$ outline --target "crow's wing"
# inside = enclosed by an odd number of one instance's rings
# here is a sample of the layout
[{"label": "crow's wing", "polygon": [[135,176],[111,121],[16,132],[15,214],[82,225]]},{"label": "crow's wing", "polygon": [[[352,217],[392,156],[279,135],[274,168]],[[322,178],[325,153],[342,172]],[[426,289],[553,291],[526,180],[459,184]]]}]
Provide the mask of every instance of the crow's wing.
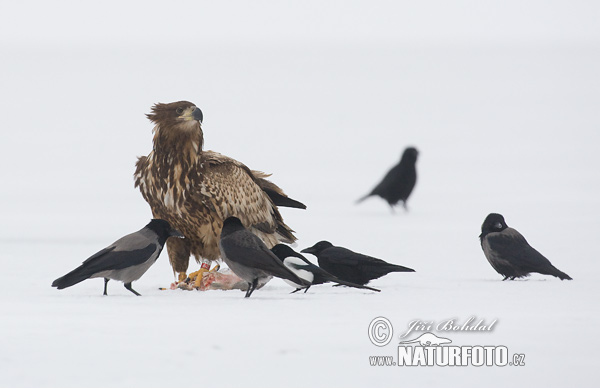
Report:
[{"label": "crow's wing", "polygon": [[226,255],[227,259],[245,266],[262,270],[274,276],[286,279],[298,284],[305,285],[305,281],[299,278],[283,264],[279,258],[267,248],[263,241],[251,232],[247,230],[243,230],[234,233],[221,239],[221,246]]},{"label": "crow's wing", "polygon": [[91,273],[109,270],[117,270],[141,264],[148,260],[153,253],[159,248],[158,244],[150,243],[143,248],[131,250],[118,250],[113,246],[102,250],[92,256],[82,263],[82,267],[86,268]]},{"label": "crow's wing", "polygon": [[357,266],[365,264],[373,265],[374,264],[387,265],[391,264],[383,260],[355,252],[343,247],[331,247],[322,251],[320,255],[332,264],[351,266]]},{"label": "crow's wing", "polygon": [[523,270],[537,270],[552,266],[549,260],[528,244],[525,238],[517,231],[511,228],[507,228],[502,232],[488,235],[488,241],[490,248],[498,253],[503,259],[508,261],[512,265]]}]

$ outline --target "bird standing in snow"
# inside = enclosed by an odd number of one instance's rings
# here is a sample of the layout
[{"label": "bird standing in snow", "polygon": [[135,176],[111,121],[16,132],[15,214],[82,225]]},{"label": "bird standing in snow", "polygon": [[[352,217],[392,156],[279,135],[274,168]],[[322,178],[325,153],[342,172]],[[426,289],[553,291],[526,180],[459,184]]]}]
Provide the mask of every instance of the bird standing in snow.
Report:
[{"label": "bird standing in snow", "polygon": [[229,217],[224,221],[219,244],[222,258],[233,272],[248,283],[248,288],[245,297],[248,298],[256,288],[262,286],[274,276],[291,281],[304,287],[311,285],[297,276],[285,266],[269,249],[261,239],[245,228],[240,220],[235,217]]},{"label": "bird standing in snow", "polygon": [[292,293],[298,292],[303,288],[306,293],[311,286],[331,282],[350,287],[380,292],[380,290],[346,281],[339,279],[326,271],[310,262],[305,257],[288,246],[283,244],[278,244],[270,250],[283,262],[283,264],[289,269],[302,279],[311,284],[307,286],[303,286],[286,279],[283,280],[296,289]]},{"label": "bird standing in snow", "polygon": [[391,272],[416,272],[410,268],[388,263],[380,259],[357,253],[345,248],[335,246],[327,241],[320,241],[313,246],[305,249],[300,252],[305,253],[310,253],[316,256],[320,267],[340,279],[357,284],[364,285],[373,279],[377,279]]},{"label": "bird standing in snow", "polygon": [[482,232],[479,237],[484,254],[491,266],[500,274],[504,276],[504,280],[526,277],[533,272],[557,277],[562,280],[573,280],[570,276],[554,267],[549,260],[531,246],[521,234],[515,229],[508,227],[502,215],[495,213],[490,213],[484,221],[481,228]]},{"label": "bird standing in snow", "polygon": [[357,201],[359,203],[371,196],[377,195],[387,201],[393,211],[397,203],[401,201],[404,208],[408,210],[406,203],[415,186],[417,177],[416,168],[416,163],[418,155],[418,151],[413,147],[407,147],[404,152],[399,163],[390,170],[379,184],[368,194]]},{"label": "bird standing in snow", "polygon": [[69,287],[87,279],[104,277],[104,295],[107,295],[107,284],[110,279],[122,281],[126,289],[138,296],[141,295],[132,289],[131,283],[139,279],[159,257],[166,240],[170,237],[184,237],[181,233],[170,226],[168,222],[160,219],[153,219],[145,227],[138,231],[121,238],[84,261],[81,266],[54,281],[51,286],[60,289]]},{"label": "bird standing in snow", "polygon": [[179,281],[186,280],[190,254],[194,256],[198,262],[202,261],[201,269],[189,277],[196,277],[195,285],[199,288],[203,273],[209,269],[211,261],[219,259],[220,255],[218,243],[224,220],[230,216],[236,216],[270,248],[280,241],[292,243],[296,240],[292,229],[285,224],[277,206],[306,208],[303,204],[290,198],[276,185],[265,179],[270,175],[251,170],[242,163],[212,151],[203,151],[202,111],[190,102],[181,101],[167,104],[156,104],[147,116],[155,125],[152,151],[148,156],[140,157],[136,164],[135,183],[150,206],[154,217],[164,219],[184,234],[185,240],[168,240],[167,247],[170,261],[174,272],[179,273]]}]

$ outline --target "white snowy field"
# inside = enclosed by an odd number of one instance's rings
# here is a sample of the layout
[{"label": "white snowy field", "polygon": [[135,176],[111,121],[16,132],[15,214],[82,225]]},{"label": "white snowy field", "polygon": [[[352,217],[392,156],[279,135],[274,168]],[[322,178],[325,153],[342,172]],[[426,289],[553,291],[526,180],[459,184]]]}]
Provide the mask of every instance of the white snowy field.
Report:
[{"label": "white snowy field", "polygon": [[[21,36],[0,39],[0,106],[1,120],[0,165],[2,224],[0,228],[0,385],[15,387],[44,386],[99,387],[188,385],[307,386],[461,385],[493,387],[516,381],[537,386],[594,386],[600,320],[597,243],[600,227],[600,73],[600,33],[586,30],[589,14],[579,7],[582,24],[566,12],[558,20],[571,22],[541,37],[530,31],[543,31],[545,12],[521,40],[517,30],[505,40],[501,34],[469,40],[457,32],[444,41],[442,28],[423,39],[381,39],[377,34],[393,30],[393,22],[372,31],[362,25],[346,40],[342,29],[319,40],[319,27],[293,39],[245,39],[242,27],[224,40],[190,36],[155,43],[136,30],[133,40],[95,39],[90,43],[57,21],[58,32],[37,38],[26,28]],[[321,285],[290,296],[291,288],[277,278],[245,300],[241,291],[159,291],[173,280],[166,252],[133,287],[144,296],[136,298],[119,283],[109,282],[108,297],[102,296],[103,280],[93,279],[59,292],[49,284],[119,237],[143,227],[151,217],[150,209],[132,183],[136,157],[151,151],[152,126],[144,116],[155,102],[192,101],[204,111],[205,146],[268,173],[290,196],[307,204],[308,210],[283,209],[281,214],[298,235],[297,251],[323,240],[415,269],[416,273],[391,274],[371,283],[380,293]],[[433,332],[460,345],[505,345],[511,354],[525,354],[525,366],[441,367],[370,366],[369,356],[397,356],[399,337],[413,321],[465,323],[471,317],[496,322],[492,332]],[[486,262],[478,240],[482,221],[489,212],[498,212],[573,281],[534,275],[525,280],[506,282]],[[418,182],[406,213],[399,207],[394,215],[384,201],[374,197],[357,206],[353,202],[370,190],[411,144],[419,149]],[[367,327],[375,317],[386,317],[393,324],[393,340],[381,348],[370,343]],[[376,27],[376,18],[367,12],[363,17]],[[261,33],[278,35],[263,25]]]}]

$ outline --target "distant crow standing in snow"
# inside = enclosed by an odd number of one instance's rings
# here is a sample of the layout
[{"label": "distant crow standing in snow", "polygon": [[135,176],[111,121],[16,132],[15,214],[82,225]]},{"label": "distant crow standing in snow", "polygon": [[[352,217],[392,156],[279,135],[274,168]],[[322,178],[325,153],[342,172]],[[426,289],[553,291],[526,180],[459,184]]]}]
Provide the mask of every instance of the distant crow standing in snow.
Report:
[{"label": "distant crow standing in snow", "polygon": [[283,263],[289,269],[299,277],[310,283],[308,287],[286,280],[284,281],[297,289],[291,293],[299,291],[304,288],[304,293],[313,285],[323,284],[328,282],[332,282],[351,287],[379,292],[380,290],[346,281],[340,279],[308,261],[305,257],[288,246],[283,244],[276,244],[271,250]]},{"label": "distant crow standing in snow", "polygon": [[407,210],[407,200],[412,192],[416,183],[417,176],[416,169],[416,163],[418,155],[417,149],[413,147],[408,147],[405,150],[399,163],[390,170],[379,184],[368,194],[357,201],[359,203],[371,196],[377,195],[386,200],[393,211],[395,205],[402,200],[403,207]]},{"label": "distant crow standing in snow", "polygon": [[131,283],[139,279],[158,258],[168,237],[184,237],[180,232],[172,228],[168,222],[161,219],[153,219],[141,230],[123,237],[84,261],[81,266],[54,281],[51,286],[63,289],[90,278],[104,277],[104,295],[107,295],[107,284],[110,279],[122,281],[126,289],[139,296],[141,295],[132,289]]},{"label": "distant crow standing in snow", "polygon": [[310,253],[316,256],[320,267],[340,279],[357,284],[364,285],[370,281],[381,277],[391,272],[416,272],[410,268],[388,263],[382,260],[358,253],[342,247],[333,246],[329,241],[320,241],[312,247],[302,250],[303,253]]},{"label": "distant crow standing in snow", "polygon": [[311,285],[297,276],[284,265],[269,249],[261,239],[245,228],[240,219],[233,217],[228,217],[223,224],[219,244],[221,257],[233,272],[248,283],[248,289],[245,296],[246,298],[250,297],[254,290],[258,287],[267,282],[274,276],[291,281],[304,287]]},{"label": "distant crow standing in snow", "polygon": [[504,280],[525,277],[534,272],[542,274],[555,276],[563,280],[571,280],[572,278],[552,265],[548,259],[528,244],[525,238],[515,229],[508,227],[502,215],[496,213],[492,213],[487,216],[482,225],[482,232],[479,236],[483,251],[487,259],[493,268],[500,274],[504,276]]}]

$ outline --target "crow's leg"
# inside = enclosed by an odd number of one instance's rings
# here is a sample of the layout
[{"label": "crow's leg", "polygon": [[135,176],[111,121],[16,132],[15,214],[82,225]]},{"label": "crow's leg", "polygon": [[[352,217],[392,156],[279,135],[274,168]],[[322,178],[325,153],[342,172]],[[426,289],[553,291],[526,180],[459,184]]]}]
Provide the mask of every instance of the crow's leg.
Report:
[{"label": "crow's leg", "polygon": [[104,290],[103,295],[105,295],[106,297],[107,293],[107,284],[109,280],[108,278],[104,278]]},{"label": "crow's leg", "polygon": [[249,288],[247,292],[245,297],[248,298],[250,297],[253,292],[256,288],[258,284],[258,278],[255,278],[252,283],[249,283]]},{"label": "crow's leg", "polygon": [[137,296],[142,296],[139,293],[132,289],[132,286],[130,281],[129,283],[125,283],[124,286],[125,288],[133,293]]}]

